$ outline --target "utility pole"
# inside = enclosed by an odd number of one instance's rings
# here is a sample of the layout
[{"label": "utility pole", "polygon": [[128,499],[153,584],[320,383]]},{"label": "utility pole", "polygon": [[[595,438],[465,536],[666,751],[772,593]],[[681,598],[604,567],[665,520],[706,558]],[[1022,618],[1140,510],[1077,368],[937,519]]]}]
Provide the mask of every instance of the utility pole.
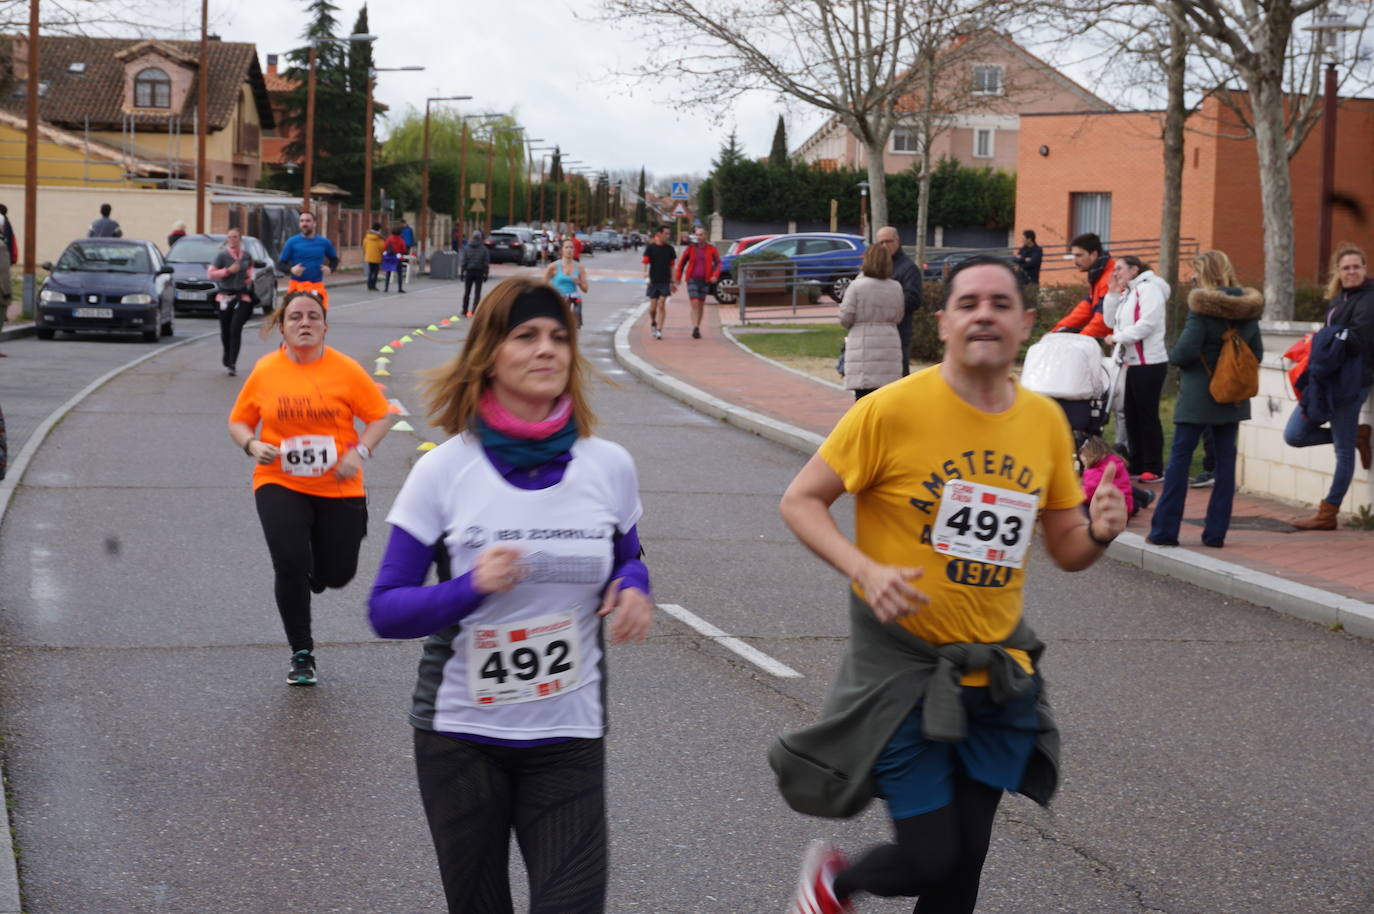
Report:
[{"label": "utility pole", "polygon": [[196,209],[196,217],[195,221],[197,234],[205,234],[205,204],[207,159],[206,144],[208,128],[208,83],[209,79],[208,46],[208,0],[201,0],[201,33],[199,53],[199,64],[196,126],[197,130]]}]

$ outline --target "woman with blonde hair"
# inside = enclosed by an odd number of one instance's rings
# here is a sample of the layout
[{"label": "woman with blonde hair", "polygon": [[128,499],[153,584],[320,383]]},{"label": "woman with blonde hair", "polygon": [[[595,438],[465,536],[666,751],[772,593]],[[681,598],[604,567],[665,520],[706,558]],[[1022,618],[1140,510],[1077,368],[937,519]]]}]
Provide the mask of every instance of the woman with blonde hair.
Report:
[{"label": "woman with blonde hair", "polygon": [[[604,910],[607,873],[603,616],[612,642],[644,640],[650,625],[652,604],[636,526],[642,512],[634,462],[623,447],[592,435],[595,422],[586,391],[589,368],[577,349],[577,323],[567,300],[551,286],[520,277],[503,281],[480,302],[461,353],[433,375],[427,388],[430,419],[454,437],[419,458],[386,519],[394,527],[369,603],[371,624],[382,638],[425,638],[411,715],[418,780],[450,912],[510,912],[512,907],[507,858],[512,829],[522,850],[530,883],[529,911],[547,914],[598,914]],[[439,583],[425,585],[430,565],[437,565]]]},{"label": "woman with blonde hair", "polygon": [[1252,288],[1241,288],[1228,256],[1219,249],[1201,252],[1192,263],[1196,288],[1189,293],[1187,322],[1169,354],[1169,361],[1179,367],[1180,389],[1174,412],[1175,433],[1162,491],[1153,514],[1148,543],[1171,547],[1179,544],[1178,536],[1186,499],[1192,455],[1203,433],[1210,429],[1214,439],[1215,479],[1209,499],[1202,537],[1203,545],[1222,548],[1229,527],[1235,488],[1235,466],[1239,422],[1250,419],[1250,401],[1219,403],[1210,393],[1211,374],[1222,347],[1222,335],[1234,326],[1258,359],[1263,353],[1259,324],[1264,304],[1262,293]]},{"label": "woman with blonde hair", "polygon": [[[1298,530],[1336,530],[1339,509],[1353,476],[1355,455],[1358,450],[1362,464],[1367,470],[1371,464],[1370,425],[1359,425],[1359,416],[1374,379],[1374,282],[1368,278],[1366,256],[1360,248],[1347,243],[1340,245],[1332,257],[1327,296],[1330,303],[1324,327],[1312,341],[1313,362],[1322,349],[1333,355],[1333,376],[1343,376],[1338,366],[1349,367],[1349,384],[1330,385],[1329,416],[1308,415],[1309,392],[1304,393],[1303,401],[1294,410],[1284,430],[1285,443],[1295,448],[1332,444],[1336,455],[1330,488],[1313,515],[1292,522]],[[1329,346],[1323,346],[1323,339],[1334,336]],[[1359,361],[1358,371],[1349,363]]]},{"label": "woman with blonde hair", "polygon": [[845,338],[844,365],[845,388],[853,391],[856,400],[901,377],[903,362],[901,342],[898,326],[904,315],[903,287],[892,278],[892,257],[885,245],[875,244],[865,252],[860,275],[845,289],[839,313],[840,324],[849,331]]}]

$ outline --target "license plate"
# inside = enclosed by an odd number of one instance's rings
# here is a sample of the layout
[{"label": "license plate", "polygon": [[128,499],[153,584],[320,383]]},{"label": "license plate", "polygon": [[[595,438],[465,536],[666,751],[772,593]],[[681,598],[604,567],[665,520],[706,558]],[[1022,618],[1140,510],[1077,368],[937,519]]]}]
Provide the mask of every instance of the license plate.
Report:
[{"label": "license plate", "polygon": [[210,293],[203,291],[183,291],[178,294],[182,299],[190,301],[206,301]]},{"label": "license plate", "polygon": [[113,317],[113,309],[109,308],[97,308],[84,307],[73,309],[72,313],[74,318],[109,319]]}]

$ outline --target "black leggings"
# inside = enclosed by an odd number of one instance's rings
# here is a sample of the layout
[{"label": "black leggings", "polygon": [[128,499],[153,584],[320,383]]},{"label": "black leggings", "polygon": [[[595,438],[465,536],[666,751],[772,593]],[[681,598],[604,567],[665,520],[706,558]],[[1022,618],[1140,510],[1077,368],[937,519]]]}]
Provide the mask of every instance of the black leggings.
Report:
[{"label": "black leggings", "polygon": [[576,739],[551,745],[526,748],[486,745],[415,729],[414,747],[419,787],[437,856],[450,914],[514,914],[508,875],[509,834],[514,830],[530,880],[529,914],[602,914],[605,909],[608,858],[605,801],[605,747],[602,739]]},{"label": "black leggings", "polygon": [[836,878],[835,890],[842,899],[860,891],[887,897],[919,897],[913,914],[971,914],[975,910],[982,867],[990,844],[991,830],[1002,791],[972,780],[959,770],[954,779],[954,801],[949,805],[920,815],[893,821],[897,842],[872,848]]},{"label": "black leggings", "polygon": [[1163,430],[1159,414],[1160,399],[1168,368],[1166,362],[1149,365],[1131,365],[1126,370],[1123,408],[1130,451],[1129,470],[1134,475],[1149,472],[1161,477],[1163,473]]},{"label": "black leggings", "polygon": [[485,272],[481,270],[466,270],[464,274],[464,288],[463,303],[465,312],[471,312],[475,310],[481,299],[483,283],[485,279]]},{"label": "black leggings", "polygon": [[222,346],[222,365],[227,368],[235,368],[240,351],[242,330],[247,321],[252,317],[254,305],[252,301],[240,298],[233,306],[217,310],[220,325]]},{"label": "black leggings", "polygon": [[311,628],[311,579],[318,587],[342,588],[352,580],[356,571],[361,541],[366,536],[367,512],[365,497],[325,497],[300,493],[276,484],[266,484],[255,491],[255,501],[275,571],[275,597],[291,651],[314,650]]}]

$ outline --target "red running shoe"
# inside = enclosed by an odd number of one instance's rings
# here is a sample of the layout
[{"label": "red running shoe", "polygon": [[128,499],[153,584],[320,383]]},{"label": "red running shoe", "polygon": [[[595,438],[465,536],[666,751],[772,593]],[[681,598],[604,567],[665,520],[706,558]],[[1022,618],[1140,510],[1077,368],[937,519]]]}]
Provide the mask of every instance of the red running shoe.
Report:
[{"label": "red running shoe", "polygon": [[1149,484],[1161,481],[1162,477],[1153,473],[1145,472],[1138,477],[1138,481],[1144,484]]},{"label": "red running shoe", "polygon": [[788,914],[853,914],[852,906],[836,897],[833,887],[836,876],[847,864],[844,854],[822,841],[815,841],[809,847],[803,862],[796,895]]}]

